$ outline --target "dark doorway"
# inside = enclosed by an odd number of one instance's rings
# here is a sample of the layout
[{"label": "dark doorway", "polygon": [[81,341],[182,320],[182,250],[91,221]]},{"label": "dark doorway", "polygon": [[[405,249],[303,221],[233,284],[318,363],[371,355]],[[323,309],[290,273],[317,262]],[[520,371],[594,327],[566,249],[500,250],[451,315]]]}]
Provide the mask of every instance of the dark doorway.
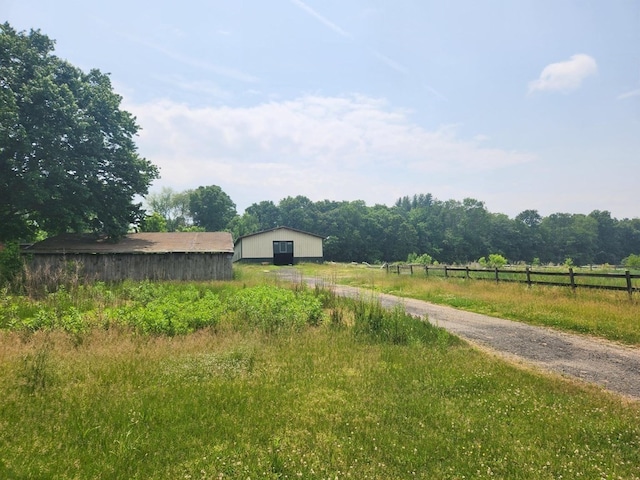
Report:
[{"label": "dark doorway", "polygon": [[293,241],[273,241],[273,247],[274,265],[288,265],[293,264]]}]

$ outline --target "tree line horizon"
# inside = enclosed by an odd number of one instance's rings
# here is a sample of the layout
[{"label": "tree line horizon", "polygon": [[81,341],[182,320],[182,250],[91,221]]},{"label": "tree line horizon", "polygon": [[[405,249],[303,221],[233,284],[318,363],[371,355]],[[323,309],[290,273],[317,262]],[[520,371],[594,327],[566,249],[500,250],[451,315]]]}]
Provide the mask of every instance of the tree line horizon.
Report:
[{"label": "tree line horizon", "polygon": [[640,253],[640,218],[618,220],[607,211],[595,210],[588,214],[555,213],[544,217],[534,209],[525,210],[513,218],[501,213],[490,213],[483,202],[472,198],[441,201],[429,193],[399,197],[392,206],[377,204],[369,207],[363,200],[347,201],[320,200],[315,202],[302,195],[283,198],[277,203],[270,200],[253,203],[240,216],[233,201],[219,186],[211,185],[181,192],[166,187],[147,196],[148,215],[140,227],[144,231],[177,231],[195,229],[210,231],[230,231],[235,238],[282,226],[324,236],[324,258],[329,261],[378,263],[406,260],[411,255],[428,255],[435,261],[449,264],[474,262],[491,254],[500,254],[513,263],[596,264],[620,264],[627,257]]},{"label": "tree line horizon", "polygon": [[[149,195],[149,185],[160,176],[157,166],[139,155],[134,139],[140,129],[134,116],[121,109],[122,97],[114,92],[109,76],[94,68],[87,73],[53,54],[55,42],[38,30],[18,32],[7,22],[0,24],[0,242],[18,244],[66,232],[93,233],[116,241],[134,227],[144,231],[229,230],[235,238],[282,225],[324,236],[324,255],[327,260],[371,263],[404,260],[410,255],[426,255],[441,263],[468,263],[496,253],[514,262],[543,263],[618,264],[626,257],[640,254],[640,218],[617,220],[607,211],[594,210],[589,215],[558,213],[543,217],[535,210],[525,210],[512,219],[505,215],[488,211],[483,201],[472,199],[439,201],[429,193],[400,197],[393,206],[379,205],[367,206],[364,201],[312,201],[304,195],[254,203],[239,216],[232,200],[219,186],[211,185],[176,193],[170,189]],[[136,199],[145,197],[150,212]]]}]

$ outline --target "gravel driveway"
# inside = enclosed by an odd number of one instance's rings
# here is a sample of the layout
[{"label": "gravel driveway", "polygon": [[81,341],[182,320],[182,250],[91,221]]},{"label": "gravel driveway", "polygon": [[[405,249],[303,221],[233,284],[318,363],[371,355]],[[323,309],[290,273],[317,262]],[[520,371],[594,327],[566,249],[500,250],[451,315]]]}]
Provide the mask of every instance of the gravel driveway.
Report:
[{"label": "gravel driveway", "polygon": [[[543,327],[532,326],[517,322],[459,310],[418,300],[397,297],[386,294],[375,294],[386,308],[402,303],[408,313],[428,319],[432,323],[445,329],[475,344],[490,350],[511,360],[520,361],[537,366],[543,369],[599,385],[610,391],[640,400],[640,349],[620,345],[601,339],[561,332]],[[363,295],[371,295],[371,291],[345,286],[327,284],[340,296],[357,297]],[[300,281],[300,276],[280,272],[290,279]],[[308,284],[325,283],[318,279],[306,278]]]}]

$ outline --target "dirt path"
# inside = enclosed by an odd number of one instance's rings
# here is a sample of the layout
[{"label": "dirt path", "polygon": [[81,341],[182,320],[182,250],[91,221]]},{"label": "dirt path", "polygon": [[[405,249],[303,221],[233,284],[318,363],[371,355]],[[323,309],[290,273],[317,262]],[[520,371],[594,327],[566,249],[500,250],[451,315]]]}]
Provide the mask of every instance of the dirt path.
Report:
[{"label": "dirt path", "polygon": [[[606,389],[635,399],[640,401],[640,349],[623,346],[600,339],[560,332],[544,327],[532,326],[517,322],[459,310],[418,300],[397,297],[385,294],[375,294],[386,308],[402,303],[408,313],[428,319],[432,323],[445,329],[475,344],[515,361],[522,361],[550,371],[600,385]],[[353,297],[372,295],[370,291],[339,285],[329,285],[338,295]],[[311,284],[322,283],[322,280],[304,279]]]}]

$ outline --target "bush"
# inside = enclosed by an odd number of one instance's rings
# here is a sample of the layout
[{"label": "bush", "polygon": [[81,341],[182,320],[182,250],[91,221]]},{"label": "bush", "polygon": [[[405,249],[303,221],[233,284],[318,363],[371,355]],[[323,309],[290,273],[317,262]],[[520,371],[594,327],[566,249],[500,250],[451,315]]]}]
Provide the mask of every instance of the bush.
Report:
[{"label": "bush", "polygon": [[632,254],[622,260],[623,265],[627,268],[632,269],[640,269],[640,254]]},{"label": "bush", "polygon": [[410,264],[431,265],[434,261],[432,257],[428,254],[419,255],[415,253],[410,253],[407,258],[407,263]]},{"label": "bush", "polygon": [[504,266],[508,263],[507,259],[503,256],[499,254],[490,254],[488,259],[481,257],[478,261],[479,264],[484,267],[496,268],[500,268]]},{"label": "bush", "polygon": [[127,284],[124,288],[125,297],[132,301],[131,305],[118,308],[109,312],[109,316],[117,323],[122,323],[146,334],[155,334],[176,335],[189,333],[202,328],[216,325],[222,314],[222,303],[217,295],[209,290],[201,291],[194,285],[179,286],[170,284],[146,282]]},{"label": "bush", "polygon": [[0,287],[11,283],[23,272],[24,264],[21,254],[19,245],[16,243],[10,243],[5,245],[3,249],[0,252]]}]

